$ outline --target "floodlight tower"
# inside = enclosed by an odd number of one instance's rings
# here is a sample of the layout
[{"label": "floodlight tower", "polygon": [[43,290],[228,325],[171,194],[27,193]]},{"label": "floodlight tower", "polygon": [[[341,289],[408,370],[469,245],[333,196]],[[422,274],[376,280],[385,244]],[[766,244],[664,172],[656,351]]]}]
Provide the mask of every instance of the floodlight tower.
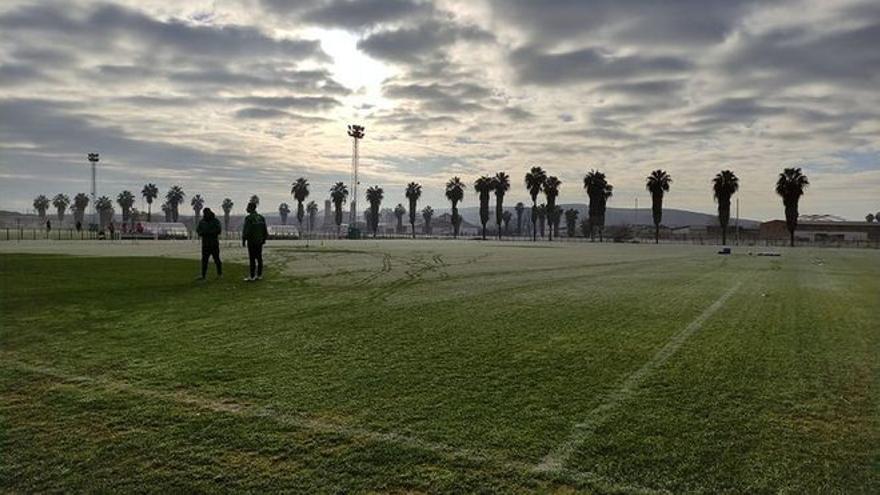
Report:
[{"label": "floodlight tower", "polygon": [[97,209],[96,203],[97,199],[96,176],[96,165],[99,160],[99,153],[88,153],[88,160],[91,165],[91,197],[92,215],[91,224],[97,225]]},{"label": "floodlight tower", "polygon": [[352,189],[352,195],[350,219],[349,224],[350,228],[354,228],[357,224],[358,219],[357,214],[358,186],[359,182],[358,177],[359,155],[359,141],[365,136],[365,127],[360,125],[353,124],[348,126],[348,134],[353,140],[351,179]]}]

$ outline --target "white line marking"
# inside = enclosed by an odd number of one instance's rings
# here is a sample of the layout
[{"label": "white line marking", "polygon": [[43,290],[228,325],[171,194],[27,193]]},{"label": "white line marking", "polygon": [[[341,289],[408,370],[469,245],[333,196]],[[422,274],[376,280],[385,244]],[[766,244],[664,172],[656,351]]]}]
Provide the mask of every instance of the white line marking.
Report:
[{"label": "white line marking", "polygon": [[[511,472],[538,476],[530,463],[502,459],[474,450],[457,448],[443,443],[427,441],[395,432],[379,432],[359,427],[352,427],[318,419],[276,412],[271,406],[260,406],[238,403],[220,399],[201,397],[182,391],[160,391],[135,386],[123,381],[68,373],[54,368],[26,363],[10,357],[9,353],[0,352],[0,366],[37,374],[76,384],[87,384],[111,391],[126,393],[150,399],[170,402],[214,412],[238,415],[243,417],[268,419],[286,426],[291,426],[321,433],[334,433],[355,439],[388,443],[433,453],[447,460],[458,461],[467,461],[479,464],[489,464]],[[617,483],[595,474],[570,470],[557,470],[549,479],[562,483],[575,482],[606,492],[616,492],[656,494],[666,492],[624,483]]]},{"label": "white line marking", "polygon": [[24,371],[50,376],[64,381],[86,383],[100,387],[110,391],[124,392],[150,399],[161,400],[221,413],[232,414],[255,418],[267,418],[282,424],[324,433],[334,433],[346,436],[368,440],[386,442],[428,451],[450,457],[461,458],[478,462],[491,462],[495,459],[477,451],[461,449],[437,442],[429,442],[396,432],[379,432],[357,427],[352,427],[329,421],[297,415],[276,412],[271,406],[261,406],[239,403],[231,401],[197,396],[183,391],[161,391],[138,387],[125,382],[103,378],[69,374],[50,367],[29,364],[13,359],[4,359],[1,364]]},{"label": "white line marking", "polygon": [[574,425],[573,431],[569,438],[549,453],[543,459],[534,469],[540,472],[560,472],[579,446],[583,445],[592,434],[596,427],[600,426],[607,418],[606,414],[631,396],[644,380],[648,376],[675,354],[685,341],[702,327],[703,323],[722,307],[726,302],[742,285],[742,281],[738,281],[684,328],[672,337],[653,357],[637,370],[630,374],[616,390],[609,394],[604,401],[589,412],[583,421]]}]

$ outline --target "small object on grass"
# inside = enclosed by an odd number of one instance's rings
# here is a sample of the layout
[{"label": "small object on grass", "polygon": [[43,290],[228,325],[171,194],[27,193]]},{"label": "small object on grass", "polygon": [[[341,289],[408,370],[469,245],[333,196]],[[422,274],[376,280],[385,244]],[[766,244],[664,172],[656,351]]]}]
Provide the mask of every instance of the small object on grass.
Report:
[{"label": "small object on grass", "polygon": [[719,249],[718,254],[725,255],[730,255],[731,253],[731,249],[732,248],[724,246],[720,251]]},{"label": "small object on grass", "polygon": [[781,256],[781,254],[777,252],[760,252],[756,255],[759,256],[766,256],[777,257]]}]

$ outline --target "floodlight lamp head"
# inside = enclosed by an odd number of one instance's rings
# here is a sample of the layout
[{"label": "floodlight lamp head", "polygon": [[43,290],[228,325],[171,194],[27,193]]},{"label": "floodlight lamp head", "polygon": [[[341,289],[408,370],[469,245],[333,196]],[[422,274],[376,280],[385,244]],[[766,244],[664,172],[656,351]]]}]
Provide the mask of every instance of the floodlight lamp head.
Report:
[{"label": "floodlight lamp head", "polygon": [[99,160],[99,153],[88,153],[88,160],[91,162],[98,162]]},{"label": "floodlight lamp head", "polygon": [[356,139],[360,139],[364,137],[364,133],[365,129],[364,126],[356,125],[348,125],[348,135]]}]

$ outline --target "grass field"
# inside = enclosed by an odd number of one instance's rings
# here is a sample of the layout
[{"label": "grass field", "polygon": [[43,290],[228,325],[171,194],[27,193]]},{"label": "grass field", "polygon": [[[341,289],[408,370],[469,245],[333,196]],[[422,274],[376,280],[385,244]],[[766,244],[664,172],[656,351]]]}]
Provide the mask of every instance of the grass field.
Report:
[{"label": "grass field", "polygon": [[293,243],[270,246],[268,279],[256,284],[242,283],[241,249],[227,249],[227,278],[195,282],[197,245],[183,242],[109,246],[87,243],[0,244],[0,491],[71,491],[524,492],[538,491],[595,492],[880,493],[880,251],[784,249],[780,258],[715,255],[713,247],[453,242],[353,241],[304,248]]}]

